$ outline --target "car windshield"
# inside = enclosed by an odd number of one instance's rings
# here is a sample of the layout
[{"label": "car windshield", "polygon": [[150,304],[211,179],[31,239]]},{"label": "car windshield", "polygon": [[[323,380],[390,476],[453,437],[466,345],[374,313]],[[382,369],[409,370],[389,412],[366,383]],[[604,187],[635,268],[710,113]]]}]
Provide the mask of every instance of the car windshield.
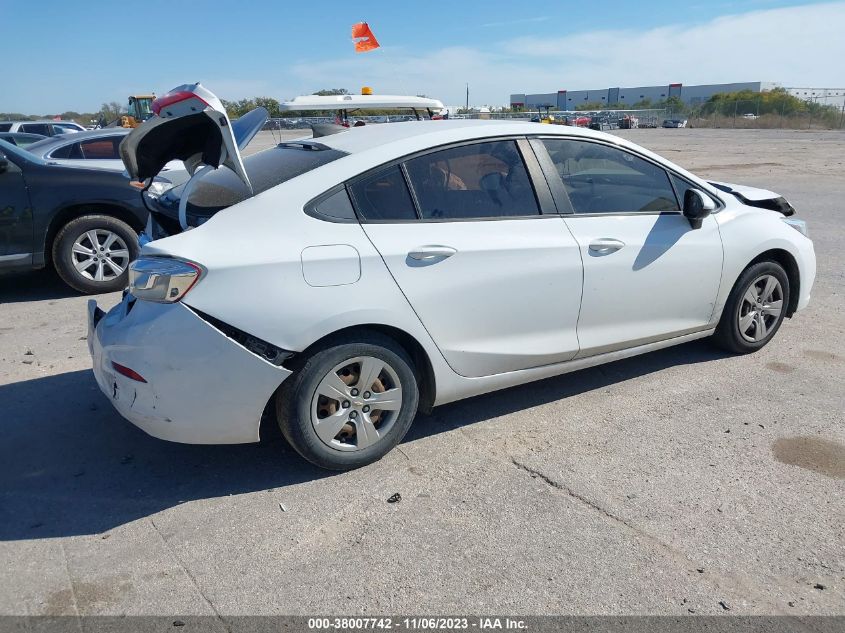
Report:
[{"label": "car windshield", "polygon": [[[229,168],[223,167],[201,176],[199,181],[195,183],[186,207],[189,215],[208,216],[218,211],[243,201],[248,198],[346,155],[346,153],[310,141],[283,143],[274,148],[257,153],[244,159],[244,165],[253,188],[252,194],[243,182]],[[177,209],[186,183],[169,190],[159,201],[159,205],[169,209]]]},{"label": "car windshield", "polygon": [[17,146],[2,139],[0,139],[0,151],[8,157],[17,160],[23,160],[38,164],[46,164],[46,162],[35,155]]}]

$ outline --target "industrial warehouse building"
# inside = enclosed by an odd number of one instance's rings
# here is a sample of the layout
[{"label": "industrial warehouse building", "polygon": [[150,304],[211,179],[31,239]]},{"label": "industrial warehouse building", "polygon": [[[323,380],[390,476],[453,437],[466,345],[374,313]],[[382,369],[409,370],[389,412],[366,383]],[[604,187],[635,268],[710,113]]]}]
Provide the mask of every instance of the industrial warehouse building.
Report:
[{"label": "industrial warehouse building", "polygon": [[[677,97],[690,106],[700,105],[717,93],[727,93],[741,91],[764,92],[780,86],[772,82],[741,82],[736,83],[697,85],[686,86],[680,83],[672,83],[667,85],[624,88],[616,87],[592,90],[561,90],[552,93],[530,94],[510,94],[510,106],[531,109],[541,106],[565,110],[573,110],[579,105],[596,103],[603,104],[618,104],[622,108],[646,100],[656,103],[671,97]],[[841,101],[845,94],[845,89],[786,88],[789,92],[806,100],[827,100],[836,97]]]}]

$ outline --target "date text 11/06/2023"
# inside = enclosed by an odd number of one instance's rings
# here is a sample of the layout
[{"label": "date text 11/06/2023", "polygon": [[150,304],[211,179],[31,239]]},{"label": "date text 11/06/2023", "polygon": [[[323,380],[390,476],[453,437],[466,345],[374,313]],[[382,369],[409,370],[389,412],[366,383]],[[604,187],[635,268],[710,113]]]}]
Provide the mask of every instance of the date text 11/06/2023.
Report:
[{"label": "date text 11/06/2023", "polygon": [[312,630],[343,630],[347,631],[370,630],[408,630],[412,631],[451,630],[523,630],[527,628],[525,621],[520,619],[504,617],[477,617],[473,618],[459,617],[408,617],[402,618],[380,617],[337,617],[327,618],[308,618],[308,628]]}]

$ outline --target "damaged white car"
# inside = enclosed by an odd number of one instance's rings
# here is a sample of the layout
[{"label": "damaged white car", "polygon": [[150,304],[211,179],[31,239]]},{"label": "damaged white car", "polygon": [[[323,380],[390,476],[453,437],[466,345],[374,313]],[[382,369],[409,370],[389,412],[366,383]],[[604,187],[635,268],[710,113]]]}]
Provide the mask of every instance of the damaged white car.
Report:
[{"label": "damaged white car", "polygon": [[151,211],[147,242],[131,268],[129,292],[107,315],[89,303],[89,342],[98,384],[122,415],[155,437],[187,443],[237,443],[258,441],[261,413],[270,405],[287,440],[307,460],[329,469],[348,469],[374,462],[404,437],[418,410],[705,337],[736,353],[755,352],[771,340],[783,321],[807,305],[816,272],[813,245],[790,205],[775,193],[703,180],[623,138],[578,128],[495,121],[424,121],[354,128],[320,138],[283,143],[242,160],[239,149],[264,119],[259,111],[232,125],[216,97],[198,85],[187,85],[157,100],[154,117],[132,132],[120,148],[131,177],[148,181],[170,160],[183,160],[193,178],[162,195],[144,194]]}]

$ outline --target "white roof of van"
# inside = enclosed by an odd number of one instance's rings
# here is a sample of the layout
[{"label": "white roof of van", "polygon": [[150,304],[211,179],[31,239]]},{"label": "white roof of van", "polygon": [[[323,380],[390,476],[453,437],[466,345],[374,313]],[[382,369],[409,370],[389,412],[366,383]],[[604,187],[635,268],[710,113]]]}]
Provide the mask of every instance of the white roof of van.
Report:
[{"label": "white roof of van", "polygon": [[441,110],[445,107],[441,101],[424,97],[391,95],[362,95],[348,94],[324,96],[313,95],[299,96],[290,101],[279,103],[279,109],[290,111],[315,110],[395,109]]}]

